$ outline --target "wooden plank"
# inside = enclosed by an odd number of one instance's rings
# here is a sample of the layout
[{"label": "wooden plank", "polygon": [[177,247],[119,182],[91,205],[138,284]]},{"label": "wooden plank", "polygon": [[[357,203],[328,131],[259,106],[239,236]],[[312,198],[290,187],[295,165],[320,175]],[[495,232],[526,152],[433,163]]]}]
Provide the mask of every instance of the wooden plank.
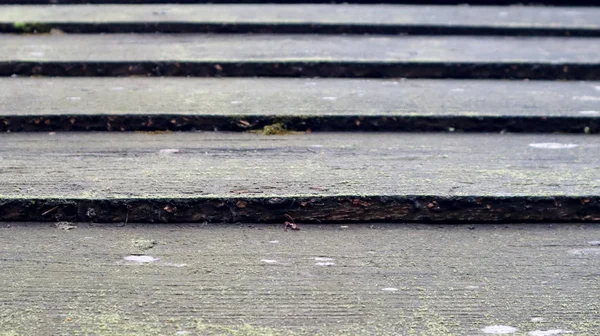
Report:
[{"label": "wooden plank", "polygon": [[443,37],[413,36],[395,37],[307,35],[138,35],[134,34],[84,35],[62,35],[0,36],[3,46],[0,52],[0,75],[102,76],[149,75],[185,76],[299,76],[344,77],[406,77],[467,78],[595,79],[600,79],[600,38],[577,38]]},{"label": "wooden plank", "polygon": [[214,78],[0,78],[0,131],[108,131],[207,130],[236,131],[259,130],[276,123],[288,130],[305,131],[398,131],[513,132],[545,132],[600,133],[600,82],[514,81],[462,80],[400,80],[233,78],[222,79]]},{"label": "wooden plank", "polygon": [[548,7],[508,7],[377,5],[244,5],[237,4],[213,5],[141,5],[49,6],[4,6],[0,11],[0,32],[22,33],[39,32],[48,32],[52,29],[58,29],[68,33],[135,33],[162,32],[168,33],[199,32],[238,33],[308,33],[397,34],[401,33],[418,34],[472,34],[600,36],[600,8],[573,8],[569,9]]},{"label": "wooden plank", "polygon": [[37,223],[11,224],[11,228],[0,228],[0,328],[21,335],[178,335],[270,335],[440,335],[488,335],[495,330],[515,330],[515,335],[596,335],[600,329],[598,312],[600,253],[600,227],[596,225],[430,226],[349,225],[346,230],[336,226],[303,226],[300,232],[283,232],[283,226],[224,227],[220,226],[181,226],[176,228],[156,225],[116,227],[79,225],[69,232]]},{"label": "wooden plank", "polygon": [[359,133],[321,133],[268,136],[258,134],[209,132],[205,133],[115,133],[99,135],[92,133],[6,133],[0,135],[0,171],[4,180],[0,187],[0,220],[54,220],[120,222],[126,221],[153,222],[223,221],[230,222],[280,222],[286,213],[302,221],[493,221],[600,221],[600,138],[581,135],[518,135]]}]

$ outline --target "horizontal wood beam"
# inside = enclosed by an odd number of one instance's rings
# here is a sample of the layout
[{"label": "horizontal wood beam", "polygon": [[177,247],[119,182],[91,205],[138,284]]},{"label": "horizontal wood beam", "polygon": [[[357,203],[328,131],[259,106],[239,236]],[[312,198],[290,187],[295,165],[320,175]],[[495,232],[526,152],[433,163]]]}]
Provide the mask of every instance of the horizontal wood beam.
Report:
[{"label": "horizontal wood beam", "polygon": [[205,5],[145,5],[35,6],[3,6],[0,11],[0,32],[21,33],[50,32],[53,28],[68,33],[199,33],[262,33],[403,34],[530,35],[580,36],[600,36],[600,8],[571,8],[510,6],[505,7],[385,5],[291,5],[249,4]]}]

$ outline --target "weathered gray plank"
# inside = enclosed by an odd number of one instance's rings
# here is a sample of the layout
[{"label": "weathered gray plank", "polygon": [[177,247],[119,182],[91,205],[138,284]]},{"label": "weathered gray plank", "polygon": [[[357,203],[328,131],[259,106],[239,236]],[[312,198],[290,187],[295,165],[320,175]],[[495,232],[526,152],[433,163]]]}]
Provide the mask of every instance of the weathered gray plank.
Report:
[{"label": "weathered gray plank", "polygon": [[281,221],[285,212],[305,221],[359,221],[364,220],[415,221],[447,221],[600,220],[600,138],[591,136],[557,135],[493,135],[366,133],[318,133],[281,136],[212,132],[159,134],[127,133],[96,134],[92,133],[12,133],[0,135],[0,171],[4,180],[0,187],[0,220],[29,220],[159,221],[168,222],[197,221]]},{"label": "weathered gray plank", "polygon": [[600,36],[600,8],[585,8],[527,7],[428,6],[402,5],[248,5],[239,4],[213,5],[136,5],[54,6],[5,6],[0,9],[0,32],[48,32],[52,29],[58,29],[70,33],[90,33],[165,32],[169,33],[192,32],[248,32],[271,33],[372,33],[394,34],[403,33],[430,34],[475,34]]},{"label": "weathered gray plank", "polygon": [[0,131],[8,131],[145,130],[255,130],[274,123],[279,123],[288,130],[336,131],[428,131],[561,132],[598,133],[600,129],[600,82],[513,81],[449,80],[404,80],[312,79],[279,79],[151,78],[0,78]]},{"label": "weathered gray plank", "polygon": [[0,37],[3,47],[0,51],[0,75],[63,75],[68,76],[95,75],[106,76],[139,75],[252,76],[397,77],[514,78],[535,78],[600,79],[600,39],[582,38],[446,37],[410,36],[396,37],[306,35],[136,35],[132,34],[88,35],[5,35]]},{"label": "weathered gray plank", "polygon": [[[300,232],[283,232],[283,226],[229,227],[152,226],[134,227],[89,227],[84,223],[69,231],[33,224],[0,228],[0,330],[19,335],[149,335],[205,335],[420,335],[424,336],[489,335],[492,327],[501,325],[517,329],[513,335],[595,335],[600,332],[599,305],[600,227],[567,225],[474,226],[421,226],[351,225],[346,229],[303,225]],[[141,263],[124,260],[127,256],[141,255],[158,260]]]}]

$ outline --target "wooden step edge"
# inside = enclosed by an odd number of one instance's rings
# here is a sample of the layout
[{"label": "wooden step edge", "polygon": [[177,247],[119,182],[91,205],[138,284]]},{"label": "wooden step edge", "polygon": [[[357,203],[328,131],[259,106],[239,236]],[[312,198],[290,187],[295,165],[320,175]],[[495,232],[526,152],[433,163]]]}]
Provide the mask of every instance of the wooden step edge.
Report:
[{"label": "wooden step edge", "polygon": [[600,222],[600,196],[514,196],[497,197],[493,196],[363,196],[357,195],[335,196],[305,196],[220,198],[216,197],[129,199],[125,198],[105,199],[0,198],[0,221],[52,221],[130,223],[174,223],[197,222],[222,223],[284,223],[290,216],[298,223],[383,222],[451,223],[488,222],[518,223],[525,222]]},{"label": "wooden step edge", "polygon": [[548,63],[540,63],[524,62],[520,63],[498,62],[483,62],[479,63],[459,62],[366,62],[355,61],[351,62],[329,61],[284,62],[274,61],[225,62],[217,61],[213,62],[145,61],[51,61],[39,62],[14,60],[16,61],[0,61],[0,76],[61,76],[70,77],[93,76],[111,77],[130,76],[183,76],[206,77],[301,77],[346,78],[392,78],[469,79],[521,79],[544,80],[600,80],[600,63],[570,63],[566,62]]},{"label": "wooden step edge", "polygon": [[244,34],[250,33],[257,34],[354,34],[359,35],[366,34],[389,35],[443,35],[508,36],[600,37],[600,29],[594,28],[580,28],[557,26],[542,27],[496,26],[459,26],[416,24],[405,25],[401,24],[340,24],[296,23],[275,24],[271,23],[221,23],[163,22],[100,23],[96,22],[89,23],[85,22],[76,23],[54,22],[32,22],[0,23],[0,33],[27,34],[43,34],[57,31],[62,33],[85,34],[116,33],[166,33],[170,34],[189,33]]},{"label": "wooden step edge", "polygon": [[0,115],[0,132],[54,132],[77,131],[138,131],[142,132],[163,131],[218,131],[253,132],[268,135],[282,135],[292,132],[457,132],[539,133],[553,133],[596,134],[600,133],[600,116],[569,117],[565,116],[520,116],[516,115],[496,116],[461,116],[401,115],[372,115],[368,116],[354,115],[309,115],[287,116],[265,115],[232,116],[222,115],[195,115],[179,114],[147,115],[108,114],[104,115]]}]

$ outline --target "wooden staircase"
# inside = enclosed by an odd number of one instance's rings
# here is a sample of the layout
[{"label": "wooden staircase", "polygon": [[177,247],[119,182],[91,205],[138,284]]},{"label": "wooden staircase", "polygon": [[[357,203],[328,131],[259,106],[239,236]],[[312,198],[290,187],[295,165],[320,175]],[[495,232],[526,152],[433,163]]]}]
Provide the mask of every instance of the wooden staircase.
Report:
[{"label": "wooden staircase", "polygon": [[[508,0],[488,1],[355,1],[350,4],[325,1],[204,1],[118,0],[0,0],[0,225],[0,281],[0,335],[204,335],[478,335],[497,334],[550,335],[599,335],[598,291],[600,187],[600,8],[587,1],[539,1],[517,5]],[[295,221],[301,232],[284,232],[285,221]]]}]

